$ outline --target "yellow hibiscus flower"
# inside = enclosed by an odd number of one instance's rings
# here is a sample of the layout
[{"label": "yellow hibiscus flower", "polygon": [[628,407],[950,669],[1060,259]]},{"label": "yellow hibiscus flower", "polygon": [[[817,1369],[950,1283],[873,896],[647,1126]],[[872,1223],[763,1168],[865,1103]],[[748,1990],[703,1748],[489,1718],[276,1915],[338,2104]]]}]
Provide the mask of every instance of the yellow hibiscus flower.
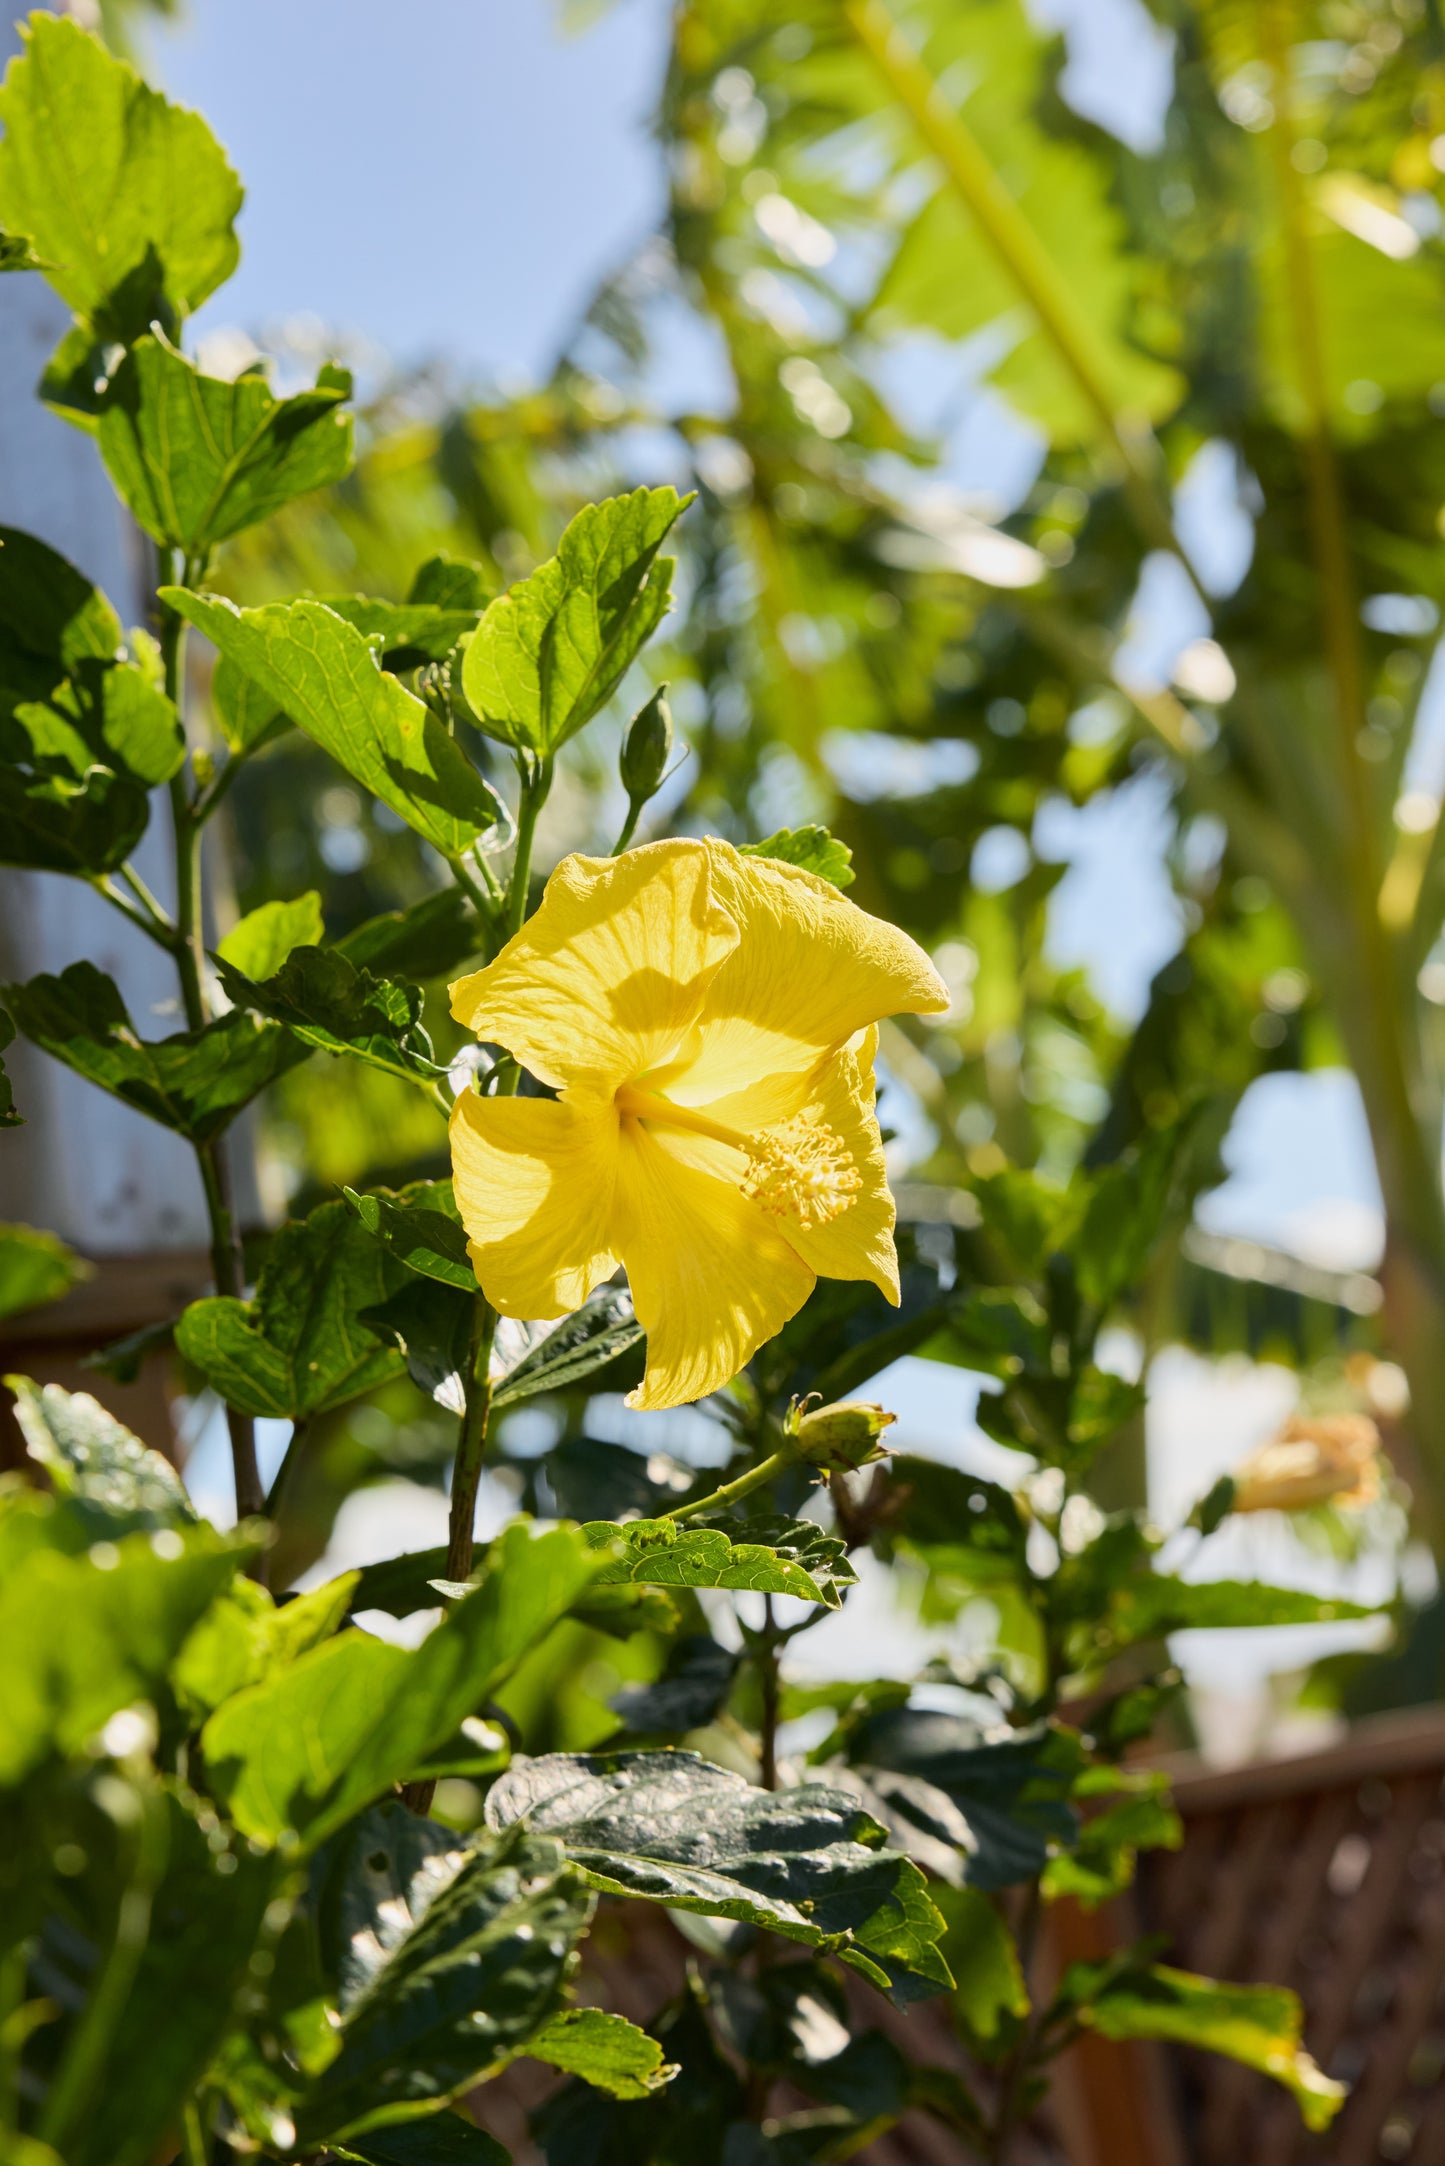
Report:
[{"label": "yellow hibiscus flower", "polygon": [[570,856],[553,873],[538,911],[490,965],[452,987],[453,1015],[560,1093],[556,1099],[459,1096],[450,1119],[455,1191],[480,1286],[500,1314],[538,1320],[568,1314],[623,1263],[649,1347],[646,1376],[629,1403],[652,1410],[692,1401],[725,1384],[804,1303],[818,1276],[872,1280],[896,1306],[899,1298],[893,1207],[874,1108],[875,1025],[884,1015],[944,1009],[949,992],[923,952],[905,934],[865,913],[816,876],[711,839],[656,842],[609,861]]}]

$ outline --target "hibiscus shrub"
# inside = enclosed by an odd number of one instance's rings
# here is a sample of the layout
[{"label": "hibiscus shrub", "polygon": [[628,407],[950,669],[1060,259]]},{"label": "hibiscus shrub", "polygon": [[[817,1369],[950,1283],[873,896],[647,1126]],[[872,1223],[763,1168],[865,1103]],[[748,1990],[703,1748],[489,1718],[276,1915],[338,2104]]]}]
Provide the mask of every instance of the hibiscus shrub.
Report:
[{"label": "hibiscus shrub", "polygon": [[[549,2160],[788,2160],[847,2156],[912,2107],[998,2159],[1042,2098],[1048,2061],[1081,2029],[1213,2044],[1288,2084],[1317,2128],[1340,2096],[1303,2053],[1291,1997],[1177,1973],[1144,1947],[1044,1976],[1032,1960],[1041,1913],[1124,1888],[1139,1847],[1179,1840],[1161,1778],[1122,1761],[1176,1686],[1165,1643],[1175,1629],[1344,1616],[1347,1605],[1161,1569],[1156,1529],[1090,1499],[1094,1459],[1141,1408],[1141,1390],[1100,1364],[1098,1338],[1188,1199],[1188,1122],[1062,1190],[1004,1171],[898,1239],[873,1093],[878,1022],[947,1005],[948,991],[913,941],[846,900],[847,854],[817,828],[739,848],[709,836],[628,845],[665,772],[672,731],[655,693],[623,738],[627,823],[612,858],[567,857],[540,886],[532,850],[559,749],[615,700],[668,607],[677,494],[649,488],[583,509],[548,562],[498,596],[463,562],[424,563],[404,602],[336,595],[239,609],[207,585],[221,543],[349,466],[346,377],[277,400],[262,373],[213,379],[184,354],[183,321],[234,265],[238,184],[202,121],[159,98],[72,21],[38,14],[0,96],[4,268],[39,268],[75,312],[42,395],[85,430],[159,557],[153,632],[125,632],[109,600],[39,540],[7,529],[0,552],[0,857],[86,881],[173,960],[185,1029],[143,1040],[112,981],[87,960],[5,992],[25,1037],[193,1145],[211,1218],[215,1291],[173,1321],[177,1354],[228,1410],[238,1526],[206,1524],[171,1466],[85,1396],[10,1379],[29,1460],[0,1497],[0,2133],[22,2166],[334,2156],[379,2162],[497,2160],[485,2084],[523,2055],[562,2072],[533,2125]],[[265,903],[208,950],[200,874],[211,819],[245,766],[298,730],[432,853],[425,898],[329,940],[316,894]],[[404,1081],[451,1138],[453,1177],[325,1198],[243,1261],[226,1179],[225,1132],[270,1083],[316,1054]],[[448,1543],[295,1591],[286,1528],[326,1417],[405,1376],[456,1425]],[[851,1599],[867,1556],[898,1567],[940,1635],[981,1595],[997,1625],[990,1646],[907,1679],[801,1684],[794,1643]],[[1008,1485],[886,1450],[891,1414],[855,1395],[908,1351],[992,1378],[980,1418],[1022,1472]],[[693,1950],[647,2031],[591,2002],[584,1942],[601,1896],[668,1908]],[[621,1388],[641,1417],[708,1397],[727,1464],[710,1472],[590,1436],[588,1407]],[[945,1998],[962,2054],[935,2066],[867,2023],[863,1994]],[[24,1301],[63,1289],[67,1265],[53,1239],[12,1228],[2,1258]],[[130,863],[164,783],[179,879],[168,907]],[[477,1488],[489,1454],[525,1509],[477,1547]],[[557,1414],[554,1442],[529,1458],[506,1415],[534,1399]],[[615,1647],[632,1680],[603,1707],[584,1687],[598,1645]],[[215,651],[207,720],[187,702],[189,629]],[[269,1492],[255,1453],[259,1416],[294,1425]],[[356,1620],[440,1618],[405,1647]],[[1242,1499],[1216,1490],[1195,1518],[1201,1539]]]}]

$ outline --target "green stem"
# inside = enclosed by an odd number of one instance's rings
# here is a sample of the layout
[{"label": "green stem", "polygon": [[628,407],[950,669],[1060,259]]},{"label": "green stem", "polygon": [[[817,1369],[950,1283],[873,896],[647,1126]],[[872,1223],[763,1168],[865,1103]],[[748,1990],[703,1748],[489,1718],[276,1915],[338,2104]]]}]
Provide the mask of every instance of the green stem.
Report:
[{"label": "green stem", "polygon": [[737,1479],[720,1487],[703,1498],[682,1506],[663,1516],[679,1522],[705,1512],[722,1510],[776,1478],[796,1457],[789,1448],[774,1453]]},{"label": "green stem", "polygon": [[770,1791],[778,1789],[777,1738],[780,1706],[779,1641],[771,1595],[764,1595],[765,1623],[754,1658],[758,1679],[761,1704],[760,1742],[760,1781],[763,1788]]},{"label": "green stem", "polygon": [[184,2166],[208,2166],[208,2148],[197,2099],[191,2098],[186,2103],[183,2114],[181,2159]]},{"label": "green stem", "polygon": [[169,915],[130,862],[126,861],[118,868],[119,876],[153,923],[157,931],[168,942],[175,937],[175,927]]},{"label": "green stem", "polygon": [[618,856],[626,850],[632,841],[645,800],[631,797],[626,818],[610,854],[614,857]]},{"label": "green stem", "polygon": [[95,891],[145,936],[169,952],[174,952],[175,944],[174,928],[166,929],[136,907],[115,889],[107,875],[95,875],[89,877],[89,883]]},{"label": "green stem", "polygon": [[518,932],[527,914],[531,859],[537,818],[550,791],[553,774],[553,760],[549,757],[535,759],[525,756],[528,764],[519,766],[521,782],[514,861],[507,901],[505,928],[508,939]]},{"label": "green stem", "polygon": [[446,1577],[456,1583],[468,1580],[473,1564],[475,1507],[487,1438],[491,1408],[490,1360],[498,1313],[480,1293],[474,1303],[467,1359],[466,1402],[455,1456],[449,1516],[449,1533]]},{"label": "green stem", "polygon": [[[243,1299],[245,1287],[242,1253],[230,1193],[228,1176],[219,1137],[193,1145],[203,1185],[211,1234],[211,1262],[217,1294],[235,1299]],[[256,1455],[254,1419],[249,1415],[227,1404],[226,1413],[231,1448],[238,1520],[259,1515],[265,1510],[266,1500]]]}]

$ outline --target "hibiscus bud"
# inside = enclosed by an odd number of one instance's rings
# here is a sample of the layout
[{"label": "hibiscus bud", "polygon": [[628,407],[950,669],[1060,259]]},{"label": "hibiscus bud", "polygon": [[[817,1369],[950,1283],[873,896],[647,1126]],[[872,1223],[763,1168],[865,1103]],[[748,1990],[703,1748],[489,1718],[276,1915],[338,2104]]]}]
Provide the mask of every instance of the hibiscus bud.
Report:
[{"label": "hibiscus bud", "polygon": [[620,757],[621,778],[632,805],[640,806],[653,796],[661,783],[672,748],[674,728],[663,685],[657,690],[633,719],[625,734]]},{"label": "hibiscus bud", "polygon": [[878,1436],[898,1418],[874,1402],[846,1401],[820,1406],[806,1413],[796,1401],[784,1421],[785,1432],[793,1438],[797,1455],[830,1474],[854,1471],[887,1455],[888,1448],[877,1443]]},{"label": "hibiscus bud", "polygon": [[1329,1501],[1343,1507],[1370,1503],[1379,1493],[1380,1434],[1373,1420],[1360,1414],[1313,1418],[1295,1417],[1233,1470],[1233,1512],[1240,1513],[1271,1509],[1293,1511]]}]

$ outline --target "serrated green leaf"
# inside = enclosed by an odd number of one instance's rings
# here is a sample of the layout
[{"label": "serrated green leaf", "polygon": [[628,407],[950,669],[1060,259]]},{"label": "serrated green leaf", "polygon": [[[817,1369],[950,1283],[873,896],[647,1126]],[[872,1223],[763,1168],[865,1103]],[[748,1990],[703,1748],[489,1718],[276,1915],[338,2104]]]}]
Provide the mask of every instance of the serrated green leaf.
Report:
[{"label": "serrated green leaf", "polygon": [[247,610],[179,588],[165,588],[160,597],[195,625],[346,771],[443,854],[454,859],[467,851],[498,819],[500,802],[441,724],[397,679],[382,672],[362,633],[319,602],[302,601]]},{"label": "serrated green leaf", "polygon": [[606,703],[669,607],[672,561],[658,558],[659,545],[687,503],[672,488],[642,489],[586,507],[570,522],[552,559],[489,605],[463,655],[462,692],[483,729],[502,740],[548,756],[583,727]]},{"label": "serrated green leaf", "polygon": [[364,1813],[323,1862],[324,1890],[318,1918],[323,1968],[338,1979],[339,2051],[301,2097],[295,2115],[300,2140],[307,2145],[443,2106],[499,2059],[522,2048],[557,2010],[572,1948],[588,1922],[593,1904],[556,1844],[521,1834],[470,1842],[389,1802]]},{"label": "serrated green leaf", "polygon": [[335,944],[353,963],[398,973],[409,979],[438,977],[477,952],[480,936],[477,921],[463,889],[453,886],[437,891],[405,910],[389,912],[363,923]]},{"label": "serrated green leaf", "polygon": [[1109,2039],[1164,2039],[1224,2055],[1271,2076],[1293,2094],[1306,2127],[1315,2133],[1327,2129],[1346,2099],[1347,2087],[1326,2077],[1301,2047],[1302,2010],[1295,1994],[1275,1986],[1227,1984],[1158,1964],[1075,1966],[1066,1973],[1061,1993],[1083,2024]]},{"label": "serrated green leaf", "polygon": [[856,877],[852,869],[852,849],[821,825],[808,825],[795,830],[781,829],[761,842],[740,845],[740,854],[781,861],[801,868],[841,889],[852,885]]},{"label": "serrated green leaf", "polygon": [[65,1754],[78,1750],[117,1710],[154,1692],[196,1622],[250,1552],[247,1543],[202,1525],[132,1533],[70,1556],[48,1547],[33,1547],[0,1579],[0,1642],[7,1652],[0,1670],[0,1788],[19,1782],[53,1750]]},{"label": "serrated green leaf", "polygon": [[347,1054],[390,1073],[429,1081],[442,1072],[433,1058],[432,1042],[420,1019],[423,1002],[420,990],[392,979],[378,979],[334,948],[300,944],[260,983],[218,951],[219,980],[235,1006],[253,1010],[284,1026],[305,1046],[336,1054]]},{"label": "serrated green leaf", "polygon": [[270,1243],[251,1302],[221,1295],[190,1304],[176,1326],[176,1346],[228,1403],[252,1414],[300,1420],[355,1398],[401,1372],[400,1356],[360,1319],[360,1312],[384,1299],[398,1284],[399,1270],[339,1200],[321,1205],[304,1220],[287,1222]]},{"label": "serrated green leaf", "polygon": [[560,2011],[528,2038],[524,2050],[528,2057],[539,2059],[617,2098],[643,2098],[663,2088],[677,2071],[664,2063],[661,2047],[648,2034],[622,2016],[589,2006]]},{"label": "serrated green leaf", "polygon": [[681,1751],[517,1758],[487,1795],[486,1824],[498,1830],[524,1820],[533,1833],[553,1834],[596,1888],[763,1926],[805,1946],[827,1945],[841,1960],[906,2000],[951,1983],[935,1944],[943,1927],[914,1865],[878,1847],[883,1832],[852,1796],[813,1784],[776,1792],[756,1789],[735,1773]]},{"label": "serrated green leaf", "polygon": [[215,1137],[270,1082],[306,1055],[293,1038],[278,1026],[238,1011],[216,1019],[199,1031],[178,1033],[155,1042],[140,1039],[114,982],[88,962],[78,962],[56,976],[41,976],[3,991],[20,1030],[44,1050],[159,1123],[199,1142]]},{"label": "serrated green leaf", "polygon": [[259,982],[272,978],[296,947],[319,945],[325,936],[319,892],[310,889],[291,902],[276,901],[260,905],[241,919],[219,944],[216,956],[250,980]]},{"label": "serrated green leaf", "polygon": [[598,1574],[599,1585],[626,1583],[721,1588],[790,1595],[805,1601],[838,1606],[836,1593],[829,1604],[826,1592],[800,1565],[757,1543],[734,1543],[721,1528],[681,1524],[671,1520],[633,1520],[622,1525],[591,1521],[582,1529],[590,1545],[610,1557]]},{"label": "serrated green leaf", "polygon": [[518,1522],[490,1545],[478,1587],[454,1607],[414,1653],[349,1629],[310,1652],[282,1672],[223,1704],[202,1733],[209,1779],[243,1831],[268,1843],[295,1829],[312,1848],[358,1811],[410,1775],[493,1695],[528,1651],[567,1610],[594,1573],[594,1560],[575,1530],[560,1528],[535,1536]]},{"label": "serrated green leaf", "polygon": [[26,1225],[0,1224],[0,1321],[59,1299],[72,1287],[91,1275],[92,1267],[53,1234]]},{"label": "serrated green leaf", "polygon": [[248,372],[231,381],[205,376],[157,330],[133,343],[110,381],[100,414],[97,439],[113,484],[141,526],[160,546],[202,559],[220,542],[271,516],[292,499],[342,479],[352,464],[352,421],[338,410],[345,393],[325,384],[278,401],[261,375]]},{"label": "serrated green leaf", "polygon": [[364,1195],[348,1187],[343,1189],[344,1197],[368,1231],[409,1271],[475,1295],[477,1280],[467,1253],[467,1238],[457,1212],[451,1181],[417,1182],[399,1191],[377,1190]]},{"label": "serrated green leaf", "polygon": [[81,1497],[113,1516],[124,1532],[196,1525],[199,1519],[177,1471],[161,1454],[145,1446],[88,1393],[71,1393],[55,1383],[40,1387],[24,1376],[10,1375],[3,1380],[15,1397],[15,1412],[30,1458],[46,1469],[57,1495]]},{"label": "serrated green leaf", "polygon": [[606,1287],[593,1294],[581,1308],[554,1326],[543,1326],[518,1359],[505,1360],[509,1341],[503,1324],[498,1328],[492,1404],[495,1412],[540,1393],[570,1389],[607,1364],[638,1347],[645,1335],[633,1312],[630,1296],[623,1290]]},{"label": "serrated green leaf", "polygon": [[125,341],[143,335],[156,315],[177,317],[192,311],[232,273],[240,251],[232,226],[243,199],[240,184],[201,117],[171,103],[72,21],[36,11],[23,31],[23,53],[8,68],[0,96],[5,135],[0,147],[0,225],[28,236],[47,261],[49,281],[82,319],[105,337]]}]

